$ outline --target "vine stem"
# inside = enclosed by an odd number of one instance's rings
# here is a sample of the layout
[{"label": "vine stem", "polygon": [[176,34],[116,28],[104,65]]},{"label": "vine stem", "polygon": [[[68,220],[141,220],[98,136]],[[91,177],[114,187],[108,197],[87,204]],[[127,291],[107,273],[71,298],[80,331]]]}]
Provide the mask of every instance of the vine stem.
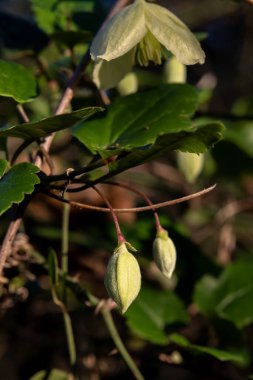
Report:
[{"label": "vine stem", "polygon": [[75,345],[73,329],[71,319],[65,305],[58,297],[56,291],[54,287],[53,286],[51,290],[52,294],[53,302],[60,308],[63,315],[63,317],[68,348],[70,361],[70,365],[74,373],[76,372],[76,367],[77,363],[76,356],[76,349]]},{"label": "vine stem", "polygon": [[118,350],[125,361],[127,365],[132,372],[134,376],[137,380],[145,380],[143,376],[129,354],[126,348],[121,339],[116,327],[110,311],[106,306],[103,306],[101,310],[102,315],[109,332]]},{"label": "vine stem", "polygon": [[29,118],[25,111],[23,106],[20,104],[17,105],[17,110],[24,122],[27,123],[29,122]]},{"label": "vine stem", "polygon": [[[69,81],[67,85],[63,95],[55,112],[56,115],[64,113],[66,109],[70,103],[73,97],[73,90],[81,74],[87,66],[90,61],[90,54],[88,49],[84,55],[72,76]],[[4,265],[7,259],[11,252],[12,246],[19,228],[23,218],[17,217],[11,222],[5,235],[0,252],[0,276],[3,271]],[[111,18],[125,6],[129,3],[129,0],[117,0],[117,2],[109,13],[105,21]],[[42,145],[45,152],[49,152],[54,137],[54,133],[46,138]],[[33,163],[41,169],[42,165],[42,160],[39,153],[37,153]],[[25,117],[22,106],[17,108],[23,118]]]},{"label": "vine stem", "polygon": [[[64,203],[63,207],[62,222],[62,233],[61,260],[61,266],[63,277],[63,299],[65,303],[66,297],[66,278],[68,274],[68,261],[69,241],[69,222],[70,210],[70,206],[68,203]],[[66,194],[63,195],[66,197]]]},{"label": "vine stem", "polygon": [[[150,211],[174,205],[188,201],[196,198],[206,194],[213,190],[216,186],[216,184],[206,189],[204,189],[196,193],[191,194],[183,197],[177,198],[173,200],[162,202],[163,203],[152,204],[152,206],[137,207],[133,208],[114,209],[112,210],[116,213],[120,213],[141,212]],[[45,194],[61,202],[67,202],[72,206],[82,209],[86,209],[95,211],[106,212],[111,212],[111,209],[103,207],[94,206],[87,204],[77,202],[73,201],[68,201],[57,195],[53,193],[47,192],[45,192]]]},{"label": "vine stem", "polygon": [[8,230],[6,234],[1,248],[0,255],[0,276],[1,276],[3,268],[8,257],[11,251],[12,244],[15,239],[17,232],[22,221],[22,217],[17,217],[17,218],[11,221],[9,225]]},{"label": "vine stem", "polygon": [[[109,201],[99,189],[95,186],[91,184],[91,186],[104,201],[107,204],[109,212],[111,213],[115,225],[117,236],[118,242],[118,246],[119,245],[126,242],[126,240],[123,234],[122,233],[117,216]],[[70,203],[71,205],[71,202]]]},{"label": "vine stem", "polygon": [[162,228],[160,221],[159,216],[155,208],[153,208],[153,203],[147,195],[141,191],[132,187],[132,186],[119,182],[109,181],[104,183],[107,184],[112,185],[127,189],[128,190],[138,195],[144,199],[148,205],[152,207],[152,210],[154,215],[156,226],[157,231],[161,230]]}]

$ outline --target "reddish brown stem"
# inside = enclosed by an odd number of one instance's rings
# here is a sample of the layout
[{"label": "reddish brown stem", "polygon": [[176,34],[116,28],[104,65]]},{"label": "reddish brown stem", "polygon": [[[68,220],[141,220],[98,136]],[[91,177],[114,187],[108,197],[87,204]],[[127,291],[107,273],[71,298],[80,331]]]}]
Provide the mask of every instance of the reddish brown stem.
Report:
[{"label": "reddish brown stem", "polygon": [[[121,187],[126,189],[130,191],[135,193],[141,197],[146,201],[146,203],[152,207],[153,207],[153,203],[147,195],[141,191],[136,189],[129,185],[118,182],[110,181],[109,182],[105,182],[105,184],[109,184]],[[159,216],[155,208],[151,208],[152,212],[153,210],[156,226],[157,231],[161,230],[162,228],[160,221]]]},{"label": "reddish brown stem", "polygon": [[118,241],[118,245],[119,245],[126,242],[126,240],[123,234],[122,233],[117,216],[109,201],[99,189],[95,186],[94,186],[90,185],[104,201],[108,207],[113,219],[115,225],[117,236]]}]

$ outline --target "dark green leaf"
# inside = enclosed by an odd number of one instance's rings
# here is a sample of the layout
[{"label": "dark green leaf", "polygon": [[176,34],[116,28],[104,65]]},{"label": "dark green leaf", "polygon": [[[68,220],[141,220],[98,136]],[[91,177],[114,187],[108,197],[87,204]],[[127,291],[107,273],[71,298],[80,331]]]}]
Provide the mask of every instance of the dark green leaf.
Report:
[{"label": "dark green leaf", "polygon": [[253,158],[253,121],[249,121],[231,122],[224,121],[224,123],[226,127],[225,135],[225,139],[233,143],[237,146],[243,151],[251,157]]},{"label": "dark green leaf", "polygon": [[71,113],[59,115],[51,117],[46,118],[36,122],[25,123],[13,126],[4,127],[0,129],[0,136],[7,136],[18,137],[23,139],[34,140],[39,138],[44,137],[52,133],[71,127],[81,120],[85,120],[93,114],[102,110],[102,108],[96,107],[91,107],[78,110]]},{"label": "dark green leaf", "polygon": [[0,179],[2,178],[5,173],[8,166],[8,161],[6,160],[0,160]]},{"label": "dark green leaf", "polygon": [[67,373],[57,369],[53,369],[48,371],[47,370],[43,370],[39,372],[32,376],[29,380],[67,380],[69,379],[69,375]]},{"label": "dark green leaf", "polygon": [[59,274],[57,257],[55,251],[51,249],[49,253],[48,260],[48,262],[49,274],[52,286],[57,286],[59,282]]},{"label": "dark green leaf", "polygon": [[229,265],[218,279],[214,279],[204,276],[196,286],[194,297],[194,301],[202,312],[209,314],[215,313],[219,316],[233,322],[239,329],[249,324],[253,321],[253,285],[252,281],[253,265],[253,260],[247,259],[249,260],[241,260]]},{"label": "dark green leaf", "polygon": [[217,287],[217,282],[219,281],[215,278],[209,275],[204,275],[196,285],[195,289],[194,298],[195,303],[197,304],[202,313],[210,314],[214,313],[215,307],[217,303],[215,291]]},{"label": "dark green leaf", "polygon": [[0,59],[0,95],[13,98],[15,100],[20,103],[28,102],[34,98],[37,94],[37,86],[35,78],[31,72],[21,65],[13,62],[8,62]]},{"label": "dark green leaf", "polygon": [[164,329],[166,325],[176,323],[186,323],[188,320],[188,315],[183,305],[177,296],[173,292],[157,291],[143,286],[137,298],[126,313],[127,323],[130,328],[139,336],[148,340],[154,343],[162,345],[168,343],[168,338]]},{"label": "dark green leaf", "polygon": [[[57,30],[66,30],[66,20],[69,19],[70,21],[70,26],[71,30],[76,29],[76,24],[74,18],[75,13],[79,14],[83,12],[87,11],[89,18],[93,20],[93,15],[92,10],[93,10],[95,1],[91,0],[85,0],[87,1],[79,0],[66,0],[62,1],[56,0],[30,0],[34,14],[38,24],[42,29],[48,33],[52,33]],[[85,24],[85,28],[87,28],[87,23],[83,22],[81,27],[82,29]]]},{"label": "dark green leaf", "polygon": [[167,152],[174,150],[178,150],[186,152],[199,153],[203,153],[210,148],[222,138],[223,125],[217,122],[218,123],[212,123],[194,128],[187,132],[168,134],[162,137],[158,138],[155,144],[145,149],[134,150],[125,157],[109,164],[110,173],[115,174],[149,161],[159,157]]},{"label": "dark green leaf", "polygon": [[249,357],[248,353],[244,350],[236,351],[235,352],[222,350],[210,347],[203,346],[192,344],[183,336],[178,334],[173,334],[169,336],[169,341],[176,344],[181,347],[190,351],[200,354],[207,354],[212,356],[222,361],[231,361],[243,366],[245,366],[249,364]]},{"label": "dark green leaf", "polygon": [[[15,203],[19,204],[24,198],[24,194],[31,194],[34,190],[34,186],[40,182],[39,177],[35,174],[39,172],[39,170],[36,166],[29,163],[21,163],[12,167],[3,177],[0,181],[0,194],[3,194],[0,198],[0,215],[4,213],[8,209]],[[2,169],[6,163],[3,163]]]},{"label": "dark green leaf", "polygon": [[80,123],[74,129],[73,134],[93,153],[106,151],[115,149],[128,150],[134,148],[148,146],[155,143],[158,137],[167,134],[178,133],[190,129],[192,124],[189,119],[195,111],[197,104],[197,94],[195,89],[191,86],[174,84],[176,85],[163,85],[148,91],[118,98],[112,105],[108,107],[108,112],[101,117],[90,120],[87,124]]}]

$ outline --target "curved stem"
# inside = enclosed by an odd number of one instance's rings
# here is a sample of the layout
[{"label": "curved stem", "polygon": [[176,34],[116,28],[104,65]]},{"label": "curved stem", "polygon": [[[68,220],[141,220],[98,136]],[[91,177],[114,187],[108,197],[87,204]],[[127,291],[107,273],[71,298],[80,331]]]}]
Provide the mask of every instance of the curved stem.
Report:
[{"label": "curved stem", "polygon": [[[133,208],[114,209],[112,210],[116,213],[120,213],[139,212],[143,212],[170,206],[185,202],[201,196],[206,194],[213,190],[216,186],[217,185],[214,185],[206,189],[204,189],[196,193],[191,194],[187,196],[181,197],[173,200],[162,202],[163,203],[152,204],[152,206],[137,207]],[[68,201],[53,193],[44,191],[44,193],[49,196],[61,202],[67,202],[72,206],[74,206],[81,209],[86,209],[95,211],[106,212],[112,212],[109,208],[93,206],[88,204],[81,203],[72,201]]]},{"label": "curved stem", "polygon": [[119,245],[125,242],[126,242],[126,240],[122,233],[118,220],[117,216],[109,201],[108,200],[100,190],[95,186],[91,184],[91,186],[98,194],[104,201],[107,205],[109,209],[109,213],[110,211],[115,225],[115,226]]},{"label": "curved stem", "polygon": [[161,229],[162,229],[161,222],[160,224],[159,216],[155,208],[153,208],[153,203],[147,195],[141,191],[136,189],[129,185],[123,183],[111,181],[107,181],[109,182],[105,182],[105,184],[114,185],[119,187],[124,188],[130,191],[135,193],[141,197],[146,201],[146,203],[152,207],[151,210],[153,211],[156,224],[156,227],[157,231]]},{"label": "curved stem", "polygon": [[64,203],[63,207],[62,222],[62,239],[61,244],[62,242],[61,249],[61,266],[63,277],[63,291],[62,295],[64,303],[66,303],[66,278],[68,274],[68,262],[69,242],[69,222],[70,210],[70,206],[68,203]]},{"label": "curved stem", "polygon": [[107,307],[103,306],[101,310],[101,312],[109,332],[118,350],[125,361],[127,365],[132,372],[134,376],[137,380],[145,380],[138,368],[129,354],[121,339],[114,322],[110,311]]}]

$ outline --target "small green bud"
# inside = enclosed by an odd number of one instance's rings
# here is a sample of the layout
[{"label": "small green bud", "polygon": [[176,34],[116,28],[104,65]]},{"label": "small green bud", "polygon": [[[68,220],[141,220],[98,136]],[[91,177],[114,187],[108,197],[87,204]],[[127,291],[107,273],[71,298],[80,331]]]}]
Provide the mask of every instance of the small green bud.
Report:
[{"label": "small green bud", "polygon": [[107,270],[105,278],[105,286],[110,297],[115,301],[119,308],[122,313],[125,313],[128,308],[137,296],[140,290],[141,284],[141,275],[139,265],[136,259],[128,250],[125,243],[122,243],[116,250],[113,254],[108,264]]},{"label": "small green bud", "polygon": [[130,72],[118,83],[117,88],[121,96],[126,96],[137,92],[138,88],[138,79],[136,74],[132,72]]},{"label": "small green bud", "polygon": [[179,61],[177,59],[174,55],[169,60],[165,62],[164,69],[164,77],[165,83],[186,83],[187,79],[187,70],[185,65]]},{"label": "small green bud", "polygon": [[173,272],[175,268],[176,260],[176,250],[173,241],[169,238],[168,233],[166,230],[162,229],[162,230],[158,231],[156,237],[156,238],[153,244],[153,254],[154,260],[157,266],[165,277],[170,278],[171,278]]},{"label": "small green bud", "polygon": [[189,183],[194,183],[195,179],[198,177],[201,172],[203,168],[204,162],[204,156],[203,154],[199,154],[184,152],[177,152],[177,159],[178,167],[180,170],[184,175],[186,179]]}]

